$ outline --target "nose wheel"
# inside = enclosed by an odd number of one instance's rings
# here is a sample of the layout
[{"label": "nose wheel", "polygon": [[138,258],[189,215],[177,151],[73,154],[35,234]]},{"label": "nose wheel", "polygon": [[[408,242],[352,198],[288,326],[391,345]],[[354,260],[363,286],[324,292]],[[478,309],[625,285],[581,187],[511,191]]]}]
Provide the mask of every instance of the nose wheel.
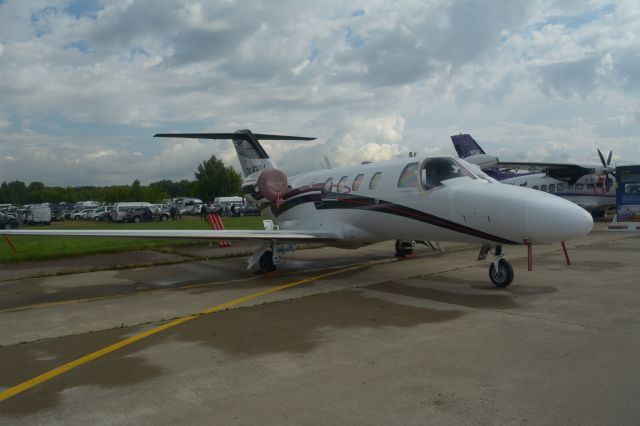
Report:
[{"label": "nose wheel", "polygon": [[498,258],[493,262],[491,264],[489,270],[489,276],[492,282],[496,287],[500,288],[504,288],[510,285],[514,277],[514,273],[512,265],[504,258]]},{"label": "nose wheel", "polygon": [[[495,257],[490,265],[489,272],[489,277],[494,285],[499,288],[504,288],[508,286],[512,283],[514,277],[514,273],[512,265],[504,257],[502,253],[502,245],[496,245],[494,251]],[[481,247],[478,257],[478,260],[484,260],[492,249],[492,245],[485,245]]]}]

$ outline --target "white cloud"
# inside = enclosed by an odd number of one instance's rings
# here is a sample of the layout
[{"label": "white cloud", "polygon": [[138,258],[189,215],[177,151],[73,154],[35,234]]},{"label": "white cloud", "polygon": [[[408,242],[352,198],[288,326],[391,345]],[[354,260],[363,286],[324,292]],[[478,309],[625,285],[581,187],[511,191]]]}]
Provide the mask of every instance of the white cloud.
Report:
[{"label": "white cloud", "polygon": [[240,127],[265,132],[318,136],[315,143],[273,142],[264,144],[277,162],[292,173],[318,165],[325,154],[337,165],[398,156],[408,152],[454,154],[448,136],[461,130],[476,135],[512,159],[567,159],[596,161],[595,148],[611,149],[621,158],[640,161],[640,108],[636,97],[640,89],[639,46],[640,7],[635,1],[599,2],[536,0],[529,2],[450,0],[432,2],[406,1],[401,6],[382,0],[368,1],[364,7],[331,0],[309,3],[284,0],[268,6],[261,2],[201,2],[154,0],[104,2],[103,9],[91,14],[71,13],[80,3],[65,1],[25,0],[0,4],[0,57],[0,180],[36,180],[54,184],[100,184],[129,183],[138,178],[144,182],[165,178],[191,178],[198,163],[215,154],[227,162],[238,165],[230,142],[158,141],[150,137],[157,131],[232,131]]},{"label": "white cloud", "polygon": [[0,130],[10,128],[12,124],[4,115],[0,113]]}]

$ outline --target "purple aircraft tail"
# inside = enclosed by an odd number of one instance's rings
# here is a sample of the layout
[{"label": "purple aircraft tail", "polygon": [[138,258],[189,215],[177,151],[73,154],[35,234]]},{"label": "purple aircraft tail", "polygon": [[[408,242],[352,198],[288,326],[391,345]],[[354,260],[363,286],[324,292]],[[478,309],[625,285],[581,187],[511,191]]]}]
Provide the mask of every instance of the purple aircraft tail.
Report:
[{"label": "purple aircraft tail", "polygon": [[452,141],[455,149],[459,157],[463,159],[473,155],[485,154],[484,150],[480,147],[476,141],[468,134],[460,134],[451,136]]}]

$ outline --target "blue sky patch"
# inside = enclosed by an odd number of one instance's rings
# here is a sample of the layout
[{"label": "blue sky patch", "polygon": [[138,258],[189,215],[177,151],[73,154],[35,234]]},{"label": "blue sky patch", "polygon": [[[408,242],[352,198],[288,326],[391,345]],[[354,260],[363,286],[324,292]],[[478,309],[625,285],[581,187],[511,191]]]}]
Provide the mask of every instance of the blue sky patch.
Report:
[{"label": "blue sky patch", "polygon": [[347,27],[346,39],[349,46],[354,49],[358,49],[364,45],[364,41],[361,37],[354,33],[352,29],[349,27]]},{"label": "blue sky patch", "polygon": [[76,49],[83,53],[88,53],[90,50],[90,46],[87,42],[83,41],[75,41],[77,42],[72,42],[64,45],[62,49]]},{"label": "blue sky patch", "polygon": [[540,24],[540,29],[546,25],[561,25],[567,28],[576,29],[597,20],[610,13],[615,12],[616,8],[615,4],[607,4],[597,9],[583,13],[583,14],[572,16],[556,16],[550,17]]},{"label": "blue sky patch", "polygon": [[308,59],[310,63],[313,63],[319,53],[317,47],[313,44],[312,43],[309,47],[309,52]]},{"label": "blue sky patch", "polygon": [[96,18],[99,11],[103,9],[103,7],[98,0],[79,0],[71,3],[63,9],[64,13],[72,16],[78,19],[82,17],[88,17],[92,19]]}]

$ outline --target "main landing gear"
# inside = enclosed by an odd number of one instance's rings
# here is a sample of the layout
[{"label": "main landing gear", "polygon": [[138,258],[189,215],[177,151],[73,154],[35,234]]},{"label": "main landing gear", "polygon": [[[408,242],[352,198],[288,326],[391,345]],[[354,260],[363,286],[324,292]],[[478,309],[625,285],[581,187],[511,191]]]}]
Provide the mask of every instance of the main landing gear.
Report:
[{"label": "main landing gear", "polygon": [[259,259],[259,268],[262,273],[267,273],[274,272],[279,264],[281,260],[279,256],[274,254],[273,250],[268,250],[261,255]]},{"label": "main landing gear", "polygon": [[[490,266],[489,271],[489,277],[494,285],[499,288],[505,288],[511,284],[514,277],[514,273],[512,265],[504,257],[502,253],[502,245],[496,245],[494,251],[495,257]],[[485,245],[481,247],[478,260],[483,260],[486,258],[492,247],[491,245]]]},{"label": "main landing gear", "polygon": [[404,257],[409,256],[413,253],[415,246],[415,241],[396,240],[395,247],[395,257]]}]

